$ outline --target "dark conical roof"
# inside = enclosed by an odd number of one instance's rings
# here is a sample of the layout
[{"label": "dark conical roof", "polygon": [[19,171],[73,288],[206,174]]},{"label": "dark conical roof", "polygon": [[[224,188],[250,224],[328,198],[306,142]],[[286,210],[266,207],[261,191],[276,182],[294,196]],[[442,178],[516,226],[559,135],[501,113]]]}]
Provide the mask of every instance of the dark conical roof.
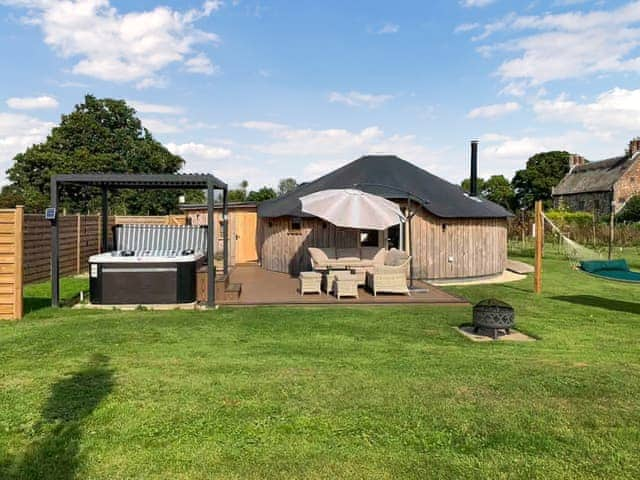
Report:
[{"label": "dark conical roof", "polygon": [[301,216],[301,206],[299,198],[315,192],[328,189],[355,188],[391,199],[407,198],[410,194],[413,200],[419,200],[427,211],[439,217],[448,218],[506,218],[512,214],[499,205],[484,199],[469,197],[461,188],[414,165],[393,155],[368,155],[360,158],[311,182],[302,185],[290,193],[279,198],[263,202],[258,207],[258,214],[262,217]]}]

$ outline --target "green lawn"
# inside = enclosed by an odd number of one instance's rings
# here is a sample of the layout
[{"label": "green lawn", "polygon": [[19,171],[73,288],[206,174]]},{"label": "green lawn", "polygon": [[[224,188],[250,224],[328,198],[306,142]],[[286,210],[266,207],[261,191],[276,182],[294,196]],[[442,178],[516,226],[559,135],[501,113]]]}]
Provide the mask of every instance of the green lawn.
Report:
[{"label": "green lawn", "polygon": [[[533,343],[471,343],[451,328],[470,319],[468,307],[240,308],[206,312],[90,311],[46,308],[47,285],[27,287],[27,317],[21,322],[0,324],[0,479],[140,478],[453,478],[638,478],[640,474],[640,286],[606,283],[574,271],[548,248],[542,297],[531,294],[531,280],[497,286],[479,286],[450,289],[474,301],[491,296],[513,303],[520,328],[541,340]],[[65,281],[62,294],[69,299],[86,284],[81,280]],[[635,268],[640,268],[640,259],[630,251]]]}]

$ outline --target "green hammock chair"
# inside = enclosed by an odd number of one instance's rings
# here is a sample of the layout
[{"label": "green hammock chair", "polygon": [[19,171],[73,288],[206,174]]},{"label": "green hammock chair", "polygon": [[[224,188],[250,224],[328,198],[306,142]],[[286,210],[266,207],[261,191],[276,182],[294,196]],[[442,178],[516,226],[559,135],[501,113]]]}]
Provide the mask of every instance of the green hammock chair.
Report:
[{"label": "green hammock chair", "polygon": [[631,283],[640,283],[640,272],[630,270],[626,260],[622,259],[609,261],[605,260],[598,260],[580,261],[580,269],[586,273],[603,279]]}]

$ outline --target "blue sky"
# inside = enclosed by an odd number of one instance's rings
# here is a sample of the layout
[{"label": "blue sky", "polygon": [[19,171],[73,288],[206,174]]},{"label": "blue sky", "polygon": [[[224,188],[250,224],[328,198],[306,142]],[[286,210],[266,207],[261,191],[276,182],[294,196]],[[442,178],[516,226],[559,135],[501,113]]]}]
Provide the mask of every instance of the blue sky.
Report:
[{"label": "blue sky", "polygon": [[137,109],[146,127],[171,150],[185,157],[187,171],[212,172],[233,185],[246,178],[254,189],[289,175],[305,182],[367,153],[394,153],[455,183],[468,175],[468,140],[481,139],[480,174],[514,174],[534,152],[563,148],[595,160],[623,153],[628,140],[640,133],[640,1],[559,0],[522,2],[499,0],[449,0],[380,2],[237,0],[218,1],[0,0],[0,92],[0,168],[4,173],[14,155],[44,138],[51,127],[87,93],[129,100]]}]

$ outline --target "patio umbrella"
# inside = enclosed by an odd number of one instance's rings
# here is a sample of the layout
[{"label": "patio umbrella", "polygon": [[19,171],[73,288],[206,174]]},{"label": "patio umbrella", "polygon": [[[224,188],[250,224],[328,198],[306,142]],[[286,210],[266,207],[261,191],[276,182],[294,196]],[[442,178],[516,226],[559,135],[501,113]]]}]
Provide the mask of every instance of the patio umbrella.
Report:
[{"label": "patio umbrella", "polygon": [[300,198],[302,205],[302,212],[321,218],[339,227],[376,230],[383,230],[405,221],[405,217],[397,204],[382,197],[354,189],[330,189],[313,193]]}]

